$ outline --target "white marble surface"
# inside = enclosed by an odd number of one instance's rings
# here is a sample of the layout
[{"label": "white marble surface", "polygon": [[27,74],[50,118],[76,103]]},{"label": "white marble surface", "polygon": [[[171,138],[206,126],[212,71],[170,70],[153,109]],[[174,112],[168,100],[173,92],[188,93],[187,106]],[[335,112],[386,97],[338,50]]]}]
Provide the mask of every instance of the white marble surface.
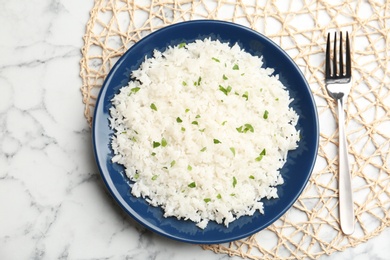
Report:
[{"label": "white marble surface", "polygon": [[[92,5],[92,0],[70,0],[66,1],[52,0],[35,0],[31,1],[16,0],[12,1],[1,1],[0,16],[0,198],[0,259],[182,259],[227,259],[231,257],[203,250],[198,246],[172,241],[145,230],[136,224],[119,209],[106,192],[101,180],[92,154],[90,130],[83,115],[83,106],[81,99],[79,70],[80,50],[83,45],[82,38]],[[380,236],[347,251],[326,256],[321,259],[390,259],[390,230],[388,227]]]}]

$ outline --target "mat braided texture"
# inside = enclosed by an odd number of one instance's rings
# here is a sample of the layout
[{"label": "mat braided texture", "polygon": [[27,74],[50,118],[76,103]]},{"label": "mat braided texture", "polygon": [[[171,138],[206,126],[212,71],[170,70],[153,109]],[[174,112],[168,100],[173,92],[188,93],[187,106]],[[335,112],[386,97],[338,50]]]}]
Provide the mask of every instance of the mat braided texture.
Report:
[{"label": "mat braided texture", "polygon": [[[293,0],[279,1],[274,0],[254,1],[237,0],[213,1],[199,0],[195,1],[153,0],[96,0],[85,33],[81,64],[82,90],[86,119],[91,124],[94,105],[103,81],[110,69],[120,56],[136,42],[149,33],[170,24],[182,21],[198,19],[216,19],[230,21],[250,27],[267,36],[283,48],[296,61],[309,83],[317,104],[320,122],[320,146],[316,165],[310,181],[300,198],[286,214],[267,229],[242,240],[219,245],[204,245],[203,248],[214,252],[238,256],[251,259],[288,259],[315,258],[358,245],[377,235],[390,224],[390,80],[390,1],[327,1]],[[348,237],[343,235],[339,228],[337,174],[338,161],[337,150],[338,140],[336,103],[327,95],[324,83],[324,57],[326,36],[328,31],[349,31],[353,49],[353,83],[351,92],[347,102],[346,129],[353,177],[354,205],[356,217],[356,229],[353,235]]]}]

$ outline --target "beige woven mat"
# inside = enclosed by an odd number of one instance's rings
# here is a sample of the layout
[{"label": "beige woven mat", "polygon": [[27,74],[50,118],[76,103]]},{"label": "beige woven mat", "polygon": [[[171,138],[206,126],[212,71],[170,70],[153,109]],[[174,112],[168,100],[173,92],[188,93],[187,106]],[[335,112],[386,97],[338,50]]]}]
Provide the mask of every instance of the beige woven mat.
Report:
[{"label": "beige woven mat", "polygon": [[[328,1],[286,0],[282,1],[270,0],[257,1],[233,0],[218,1],[196,0],[192,1],[156,0],[96,0],[85,33],[81,64],[82,90],[86,119],[91,123],[95,101],[103,81],[109,70],[121,55],[136,42],[149,33],[167,25],[181,21],[197,19],[217,19],[231,21],[248,26],[266,35],[282,47],[296,62],[305,75],[310,85],[317,104],[320,120],[320,146],[316,166],[309,183],[302,195],[292,208],[279,220],[267,229],[249,237],[235,242],[219,245],[202,246],[207,250],[254,259],[282,259],[313,258],[358,245],[379,234],[382,230],[390,225],[390,114],[389,110],[390,102],[390,1]],[[353,84],[351,93],[347,103],[348,109],[346,119],[351,167],[353,175],[354,205],[356,216],[356,232],[348,238],[342,234],[339,227],[338,211],[337,166],[337,132],[335,102],[327,96],[324,86],[324,54],[326,32],[335,30],[348,30],[351,36],[353,53]]]}]

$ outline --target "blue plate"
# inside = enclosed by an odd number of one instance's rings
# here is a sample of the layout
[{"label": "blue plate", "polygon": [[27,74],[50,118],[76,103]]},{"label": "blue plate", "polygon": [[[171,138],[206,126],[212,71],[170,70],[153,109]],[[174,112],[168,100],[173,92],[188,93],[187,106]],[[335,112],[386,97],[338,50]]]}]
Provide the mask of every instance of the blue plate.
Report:
[{"label": "blue plate", "polygon": [[[268,38],[246,27],[227,22],[206,20],[198,20],[171,25],[150,34],[131,47],[116,63],[106,78],[96,103],[92,133],[95,158],[103,179],[108,189],[119,204],[129,215],[144,226],[157,233],[176,240],[192,243],[209,244],[228,242],[246,237],[265,228],[281,217],[293,204],[297,199],[306,185],[311,174],[317,154],[319,133],[317,113],[315,104],[307,82],[299,69],[290,57],[278,46]],[[248,52],[254,55],[263,55],[264,66],[273,68],[289,91],[291,97],[295,99],[291,105],[299,115],[297,127],[301,132],[301,138],[298,149],[290,152],[281,173],[285,181],[283,185],[278,186],[279,199],[264,200],[264,206],[265,214],[256,213],[252,216],[244,216],[233,222],[227,228],[210,221],[205,230],[199,229],[193,222],[163,217],[162,208],[149,206],[144,199],[134,198],[130,192],[129,180],[125,177],[123,167],[111,162],[113,154],[110,143],[113,132],[109,126],[109,110],[113,96],[118,93],[120,88],[127,85],[130,78],[130,72],[138,67],[146,56],[151,57],[154,48],[162,51],[168,46],[210,37],[212,40],[218,39],[223,42],[227,42],[232,45],[237,43]]]}]

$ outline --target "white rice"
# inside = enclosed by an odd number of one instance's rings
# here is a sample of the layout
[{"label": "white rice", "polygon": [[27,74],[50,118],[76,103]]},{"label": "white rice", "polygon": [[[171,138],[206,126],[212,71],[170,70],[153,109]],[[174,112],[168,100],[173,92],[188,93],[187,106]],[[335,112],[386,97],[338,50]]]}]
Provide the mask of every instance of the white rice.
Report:
[{"label": "white rice", "polygon": [[288,151],[296,148],[299,140],[299,133],[295,128],[298,118],[296,112],[288,106],[291,102],[288,92],[276,76],[271,76],[273,69],[262,69],[262,58],[250,55],[237,45],[231,47],[227,44],[207,39],[167,48],[164,52],[154,51],[153,58],[145,58],[139,69],[132,72],[133,80],[112,99],[111,116],[111,127],[116,131],[112,141],[112,147],[115,154],[111,161],[124,165],[129,179],[135,182],[130,189],[134,196],[144,198],[153,206],[162,206],[165,216],[194,221],[201,229],[205,228],[210,220],[226,225],[244,215],[252,215],[257,211],[264,213],[261,198],[278,198],[276,186],[284,183],[279,171],[283,167]]}]

